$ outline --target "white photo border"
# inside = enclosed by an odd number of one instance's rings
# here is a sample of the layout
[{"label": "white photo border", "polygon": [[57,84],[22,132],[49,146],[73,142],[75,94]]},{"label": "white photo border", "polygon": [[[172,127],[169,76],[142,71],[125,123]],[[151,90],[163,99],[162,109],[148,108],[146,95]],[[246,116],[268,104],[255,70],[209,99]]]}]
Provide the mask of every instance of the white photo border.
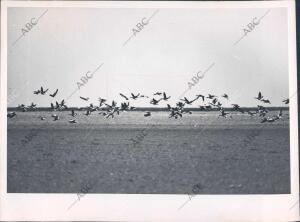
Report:
[{"label": "white photo border", "polygon": [[56,7],[97,8],[151,8],[155,9],[172,8],[272,8],[283,7],[288,9],[288,37],[289,75],[289,96],[297,91],[296,30],[295,1],[268,1],[234,2],[164,2],[136,1],[132,2],[122,1],[104,1],[98,2],[86,1],[1,1],[1,63],[0,94],[1,98],[0,113],[1,132],[0,165],[0,221],[38,220],[57,221],[71,220],[76,221],[80,220],[99,221],[213,221],[299,221],[299,190],[298,127],[297,92],[290,101],[290,164],[291,194],[275,195],[198,195],[187,205],[179,211],[178,207],[188,199],[188,195],[165,195],[113,194],[88,194],[77,204],[73,206],[71,210],[66,210],[77,197],[77,194],[19,194],[7,193],[7,121],[6,117],[7,111],[7,53],[8,47],[7,40],[7,8],[12,7],[43,7],[47,8]]}]

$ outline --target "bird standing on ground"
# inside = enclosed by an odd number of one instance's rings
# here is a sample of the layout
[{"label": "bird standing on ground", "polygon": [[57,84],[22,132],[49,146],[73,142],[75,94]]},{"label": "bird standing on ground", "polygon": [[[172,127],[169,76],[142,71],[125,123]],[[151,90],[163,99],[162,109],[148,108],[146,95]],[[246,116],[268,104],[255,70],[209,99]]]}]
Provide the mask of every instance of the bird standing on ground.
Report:
[{"label": "bird standing on ground", "polygon": [[74,117],[78,114],[77,113],[76,114],[74,108],[73,110],[72,108],[71,113],[70,115]]},{"label": "bird standing on ground", "polygon": [[12,118],[16,116],[16,113],[14,112],[9,112],[7,115],[7,117]]},{"label": "bird standing on ground", "polygon": [[56,114],[52,114],[52,117],[55,119],[52,121],[56,121],[59,120],[59,116]]},{"label": "bird standing on ground", "polygon": [[145,112],[144,116],[147,117],[151,116],[151,112],[147,111],[148,112]]}]

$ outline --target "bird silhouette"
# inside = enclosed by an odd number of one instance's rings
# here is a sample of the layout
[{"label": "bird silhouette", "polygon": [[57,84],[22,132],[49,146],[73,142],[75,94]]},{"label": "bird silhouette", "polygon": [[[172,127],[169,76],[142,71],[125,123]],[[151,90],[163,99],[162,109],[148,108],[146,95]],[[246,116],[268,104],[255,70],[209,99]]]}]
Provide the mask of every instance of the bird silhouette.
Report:
[{"label": "bird silhouette", "polygon": [[166,101],[172,97],[169,96],[168,98],[165,92],[163,92],[163,98],[161,98],[165,101]]},{"label": "bird silhouette", "polygon": [[45,90],[44,91],[43,87],[41,87],[40,92],[43,96],[49,89]]},{"label": "bird silhouette", "polygon": [[7,115],[8,118],[12,118],[16,116],[16,113],[14,112],[9,112]]},{"label": "bird silhouette", "polygon": [[228,100],[229,98],[227,94],[223,94],[222,97]]},{"label": "bird silhouette", "polygon": [[202,98],[203,103],[205,99],[205,96],[204,96],[200,94],[195,96],[198,98]]},{"label": "bird silhouette", "polygon": [[58,92],[58,89],[56,89],[56,91],[52,94],[49,95],[54,98]]},{"label": "bird silhouette", "polygon": [[255,99],[260,100],[263,98],[262,94],[263,93],[259,92],[257,97],[254,97]]},{"label": "bird silhouette", "polygon": [[129,100],[128,97],[127,98],[124,94],[120,93],[119,92],[120,96],[121,96],[127,100]]},{"label": "bird silhouette", "polygon": [[137,95],[135,95],[132,93],[131,92],[131,97],[129,97],[135,100],[138,98],[139,98],[140,94],[139,92]]},{"label": "bird silhouette", "polygon": [[284,102],[285,104],[289,104],[289,98],[285,99],[281,102]]},{"label": "bird silhouette", "polygon": [[87,101],[90,99],[88,97],[84,97],[80,96],[81,99]]},{"label": "bird silhouette", "polygon": [[216,97],[215,95],[208,94],[208,97],[206,98],[212,99]]},{"label": "bird silhouette", "polygon": [[158,104],[162,99],[157,100],[153,98],[150,102],[150,104],[157,105],[158,105]]},{"label": "bird silhouette", "polygon": [[72,119],[68,121],[70,122],[68,123],[73,123],[71,124],[77,123],[76,119]]},{"label": "bird silhouette", "polygon": [[151,112],[147,111],[148,112],[145,112],[144,116],[147,117],[151,116]]},{"label": "bird silhouette", "polygon": [[269,100],[267,99],[261,99],[262,102],[266,103],[271,104]]}]

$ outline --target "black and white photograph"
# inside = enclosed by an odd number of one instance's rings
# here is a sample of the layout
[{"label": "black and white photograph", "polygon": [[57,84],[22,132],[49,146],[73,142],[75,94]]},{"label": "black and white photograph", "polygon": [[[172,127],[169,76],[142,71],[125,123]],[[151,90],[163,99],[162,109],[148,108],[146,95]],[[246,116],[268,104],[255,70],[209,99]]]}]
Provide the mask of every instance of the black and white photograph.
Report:
[{"label": "black and white photograph", "polygon": [[[49,2],[4,1],[1,6],[1,183],[0,220],[95,220],[118,221],[179,221],[185,219],[189,221],[234,221],[299,220],[299,172],[295,10],[295,1],[209,2],[104,2],[62,2]],[[220,211],[218,218],[214,211]]]}]

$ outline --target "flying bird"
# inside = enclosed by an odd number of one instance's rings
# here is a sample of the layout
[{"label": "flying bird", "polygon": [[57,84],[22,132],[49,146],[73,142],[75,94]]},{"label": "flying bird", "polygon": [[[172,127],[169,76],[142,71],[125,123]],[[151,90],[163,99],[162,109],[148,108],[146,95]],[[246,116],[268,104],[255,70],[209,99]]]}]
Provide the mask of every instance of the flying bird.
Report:
[{"label": "flying bird", "polygon": [[212,99],[216,97],[215,95],[208,94],[208,97],[206,98]]},{"label": "flying bird", "polygon": [[158,100],[157,100],[153,98],[150,102],[150,104],[157,105],[158,105],[158,104],[162,99],[162,98]]},{"label": "flying bird", "polygon": [[76,119],[72,119],[68,121],[70,122],[68,123],[73,123],[71,124],[77,123]]},{"label": "flying bird", "polygon": [[101,107],[106,101],[107,100],[99,97],[98,100],[100,102],[99,107]]},{"label": "flying bird", "polygon": [[281,102],[284,102],[285,104],[289,104],[289,98],[286,99]]},{"label": "flying bird", "polygon": [[226,118],[229,113],[226,113],[224,109],[222,107],[220,110],[221,114],[218,116],[221,116],[225,118]]},{"label": "flying bird", "polygon": [[185,96],[183,100],[182,98],[181,101],[183,101],[187,104],[191,104],[199,98],[200,97],[197,97],[193,100],[189,101]]},{"label": "flying bird", "polygon": [[36,108],[37,104],[35,104],[32,102],[30,106],[27,108],[32,108],[32,109]]},{"label": "flying bird", "polygon": [[119,92],[120,96],[121,96],[127,100],[129,100],[128,97],[127,98],[124,94],[120,93]]},{"label": "flying bird", "polygon": [[267,99],[261,99],[262,102],[266,103],[271,104],[269,100]]},{"label": "flying bird", "polygon": [[131,97],[130,98],[134,99],[134,100],[138,98],[140,95],[140,93],[139,93],[136,95],[135,96],[132,92],[131,94]]},{"label": "flying bird", "polygon": [[171,96],[167,97],[165,92],[163,92],[163,98],[162,99],[166,101],[170,98],[170,97]]},{"label": "flying bird", "polygon": [[52,94],[49,95],[54,98],[58,92],[58,89],[56,89],[56,91]]},{"label": "flying bird", "polygon": [[223,94],[222,97],[227,99],[228,101],[229,98],[227,94]]},{"label": "flying bird", "polygon": [[80,96],[81,99],[87,101],[89,100],[89,97],[84,98],[86,97],[82,97]]},{"label": "flying bird", "polygon": [[49,89],[45,90],[44,91],[43,87],[41,87],[40,92],[43,96]]},{"label": "flying bird", "polygon": [[204,96],[200,94],[195,96],[198,98],[200,98],[201,96],[203,102],[205,97],[206,96]]},{"label": "flying bird", "polygon": [[260,100],[264,97],[262,96],[261,92],[259,92],[257,97],[254,97],[255,99]]},{"label": "flying bird", "polygon": [[41,93],[41,91],[39,90],[35,90],[33,93],[37,95]]},{"label": "flying bird", "polygon": [[56,109],[53,103],[51,103],[51,108],[52,110],[56,110]]}]

